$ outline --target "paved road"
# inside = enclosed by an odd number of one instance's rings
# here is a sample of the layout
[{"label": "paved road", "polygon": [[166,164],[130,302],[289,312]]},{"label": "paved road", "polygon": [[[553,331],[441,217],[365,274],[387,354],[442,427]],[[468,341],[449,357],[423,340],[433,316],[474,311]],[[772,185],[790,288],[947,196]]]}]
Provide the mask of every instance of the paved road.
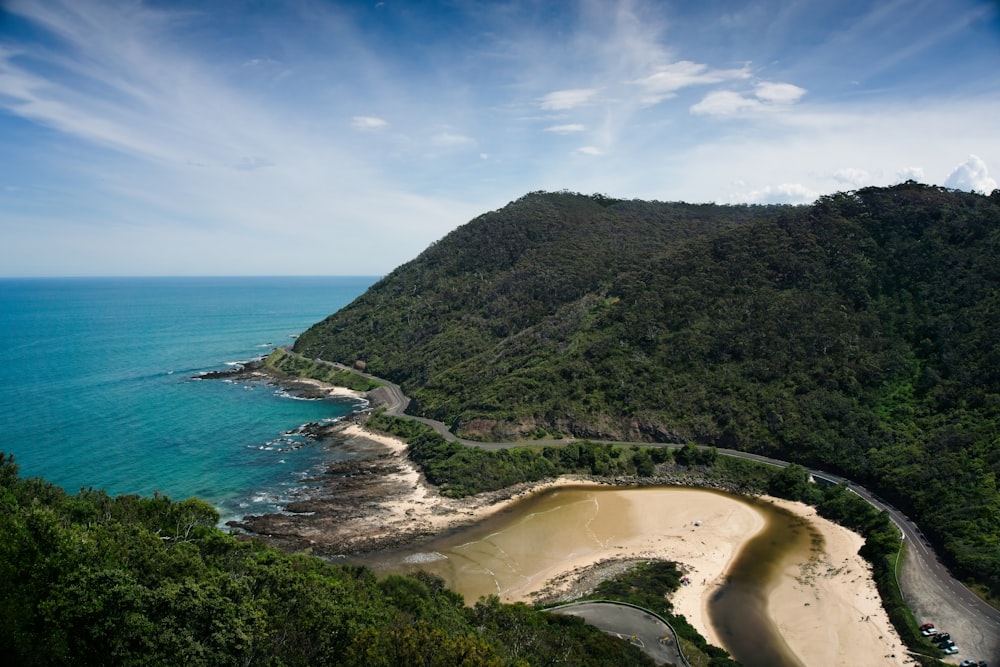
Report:
[{"label": "paved road", "polygon": [[676,635],[672,627],[661,618],[649,611],[635,606],[612,602],[582,602],[549,609],[553,613],[580,616],[590,624],[609,634],[616,635],[638,646],[659,664],[670,664],[680,666],[689,665],[679,650]]},{"label": "paved road", "polygon": [[[908,547],[899,571],[898,580],[904,599],[920,622],[934,622],[939,629],[950,633],[960,650],[960,655],[947,659],[957,664],[961,659],[987,660],[992,664],[1000,664],[1000,611],[988,605],[951,575],[930,547],[919,528],[904,514],[861,486],[836,475],[811,469],[812,476],[835,483],[847,483],[852,491],[881,511],[886,511],[902,532]],[[441,422],[404,413],[410,402],[399,386],[384,379],[362,373],[366,377],[383,384],[377,391],[377,399],[390,415],[413,419],[431,427],[446,439],[489,450],[531,445],[566,445],[574,439],[521,442],[486,443],[458,438]],[[755,454],[728,449],[717,449],[720,455],[742,458],[780,467],[789,466],[787,462]],[[680,448],[678,444],[638,442],[616,442],[613,444],[653,446]],[[337,363],[314,360],[340,368],[347,368]]]}]

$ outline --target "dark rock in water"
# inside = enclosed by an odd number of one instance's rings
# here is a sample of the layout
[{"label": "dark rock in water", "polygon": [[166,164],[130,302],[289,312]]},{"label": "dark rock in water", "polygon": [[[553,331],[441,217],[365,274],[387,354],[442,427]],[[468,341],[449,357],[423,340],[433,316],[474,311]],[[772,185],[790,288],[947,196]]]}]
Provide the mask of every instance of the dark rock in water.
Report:
[{"label": "dark rock in water", "polygon": [[193,376],[196,379],[229,379],[247,377],[258,372],[263,366],[263,359],[257,359],[240,363],[224,370],[210,371]]},{"label": "dark rock in water", "polygon": [[[289,552],[308,552],[325,558],[351,553],[364,553],[394,546],[403,536],[367,535],[357,527],[368,521],[377,521],[382,502],[403,495],[409,490],[392,477],[401,470],[398,460],[392,456],[379,456],[374,459],[343,461],[332,464],[323,476],[323,486],[315,496],[290,503],[279,513],[245,517],[240,521],[229,521],[227,525],[245,533],[236,536],[242,539],[260,539],[271,545]],[[414,535],[407,535],[406,539],[414,539]]]}]

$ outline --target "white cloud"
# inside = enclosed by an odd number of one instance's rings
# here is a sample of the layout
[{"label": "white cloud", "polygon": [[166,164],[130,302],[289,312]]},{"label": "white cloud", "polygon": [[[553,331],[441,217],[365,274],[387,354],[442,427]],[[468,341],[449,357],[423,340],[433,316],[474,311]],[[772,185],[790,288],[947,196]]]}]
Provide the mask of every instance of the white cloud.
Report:
[{"label": "white cloud", "polygon": [[707,65],[685,60],[659,66],[653,74],[631,82],[644,88],[643,103],[650,105],[655,104],[663,100],[674,96],[679,89],[696,85],[708,85],[736,79],[750,78],[749,65],[736,69],[712,69]]},{"label": "white cloud", "polygon": [[556,91],[543,96],[540,100],[540,105],[542,109],[549,110],[563,110],[575,108],[585,104],[592,100],[599,93],[598,89],[591,88],[587,89],[571,89]]},{"label": "white cloud", "polygon": [[567,134],[585,131],[585,126],[582,124],[575,123],[571,124],[556,125],[545,128],[545,132],[550,132],[558,134]]},{"label": "white cloud", "polygon": [[761,82],[755,86],[752,95],[747,95],[733,91],[722,90],[708,93],[701,101],[690,108],[691,113],[703,115],[733,115],[743,113],[777,109],[795,104],[807,91],[803,88],[787,83]]},{"label": "white cloud", "polygon": [[751,111],[760,108],[763,104],[758,100],[746,97],[738,93],[730,91],[715,91],[706,95],[701,101],[690,108],[691,113],[703,115],[731,115],[746,111]]},{"label": "white cloud", "polygon": [[776,104],[792,104],[798,101],[807,91],[803,88],[792,84],[786,83],[763,82],[756,85],[754,91],[754,95],[760,100],[765,103]]},{"label": "white cloud", "polygon": [[945,187],[966,191],[972,191],[988,194],[997,188],[997,181],[989,176],[986,163],[976,155],[970,155],[965,162],[955,167],[945,182]]},{"label": "white cloud", "polygon": [[[15,34],[0,43],[0,134],[6,138],[0,163],[18,166],[0,174],[0,220],[28,219],[45,232],[31,257],[6,234],[0,248],[0,271],[35,263],[34,271],[65,272],[61,262],[90,262],[67,241],[64,256],[45,252],[45,239],[59,237],[65,225],[93,231],[94,272],[139,243],[126,229],[151,230],[150,245],[163,263],[126,270],[171,272],[168,259],[199,245],[199,261],[173,271],[239,271],[253,265],[331,271],[385,271],[459,224],[526,191],[558,188],[671,201],[778,201],[800,203],[819,193],[913,180],[987,190],[997,176],[974,164],[952,169],[973,148],[987,164],[1000,165],[997,137],[1000,98],[992,87],[942,90],[941,79],[965,63],[931,62],[919,78],[903,77],[904,98],[889,77],[874,84],[870,70],[844,95],[862,54],[811,43],[806,54],[772,41],[773,16],[754,26],[729,26],[718,44],[682,24],[655,0],[574,3],[553,40],[552,24],[527,21],[515,8],[527,3],[478,3],[474,29],[490,28],[471,42],[402,31],[388,44],[368,37],[372,22],[354,22],[360,12],[336,9],[348,3],[273,3],[274,17],[234,13],[218,2],[193,10],[174,10],[164,3],[75,0],[0,0],[47,36],[42,42]],[[242,16],[250,29],[245,42],[204,20],[216,16]],[[213,249],[237,245],[246,251],[228,265],[208,257]],[[277,239],[292,234],[304,240],[296,252],[276,258]],[[330,265],[328,248],[336,243],[357,250]],[[966,69],[975,80],[993,81],[976,69]],[[648,107],[675,95],[677,102]]]},{"label": "white cloud", "polygon": [[925,177],[923,168],[918,167],[906,167],[897,171],[896,174],[897,181],[901,183],[910,180],[918,182],[924,182]]},{"label": "white cloud", "polygon": [[354,128],[363,131],[374,131],[386,128],[390,124],[385,120],[379,117],[365,116],[354,116],[351,123]]},{"label": "white cloud", "polygon": [[448,148],[457,148],[467,146],[471,146],[476,144],[475,140],[467,136],[446,131],[434,135],[432,141],[436,146]]},{"label": "white cloud", "polygon": [[856,188],[871,184],[872,180],[871,176],[866,170],[857,168],[842,168],[833,173],[833,177],[836,182]]},{"label": "white cloud", "polygon": [[816,200],[819,194],[803,185],[795,183],[786,183],[775,186],[767,186],[758,190],[731,195],[730,200],[733,203],[784,204],[807,204]]}]

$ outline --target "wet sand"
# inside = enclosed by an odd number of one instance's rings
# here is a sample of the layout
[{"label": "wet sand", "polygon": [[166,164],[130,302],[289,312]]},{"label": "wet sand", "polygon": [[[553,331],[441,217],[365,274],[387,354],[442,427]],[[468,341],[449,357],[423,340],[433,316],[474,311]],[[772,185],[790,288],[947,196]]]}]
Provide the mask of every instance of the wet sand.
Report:
[{"label": "wet sand", "polygon": [[[766,517],[759,509],[737,497],[693,488],[620,489],[640,494],[617,501],[602,500],[603,505],[619,504],[615,517],[599,520],[590,545],[544,560],[534,572],[520,570],[510,584],[494,590],[507,602],[569,599],[580,595],[580,580],[599,581],[601,569],[611,574],[615,562],[656,559],[676,561],[691,580],[672,597],[675,611],[685,616],[712,644],[726,646],[709,618],[709,602],[724,584],[737,553],[765,526]],[[795,657],[809,667],[844,667],[869,664],[896,665],[914,664],[884,612],[867,563],[858,554],[864,538],[817,515],[814,509],[803,504],[767,497],[761,501],[785,509],[806,521],[819,539],[798,558],[784,564],[767,594],[767,614]],[[404,456],[405,444],[395,439],[371,434],[357,425],[349,427],[356,436],[373,438],[393,449],[403,462],[399,476],[412,492],[384,503],[377,530],[417,523],[425,534],[436,534],[494,516],[542,490],[579,486],[585,480],[570,478],[521,488],[507,497],[455,501],[438,497]],[[602,494],[615,493],[617,488],[589,483]],[[468,592],[477,595],[482,589],[481,583]]]},{"label": "wet sand", "polygon": [[[239,526],[288,551],[311,553],[330,559],[373,563],[386,554],[436,539],[518,511],[513,508],[519,501],[537,499],[542,491],[582,485],[602,493],[630,489],[600,484],[585,478],[565,477],[539,484],[528,484],[459,500],[440,497],[406,456],[406,444],[395,438],[371,433],[354,422],[332,426],[341,444],[373,452],[373,458],[330,470],[323,480],[323,495],[289,508],[287,513],[247,519]],[[691,580],[672,597],[673,606],[714,645],[726,646],[709,619],[709,602],[725,582],[735,557],[765,524],[764,515],[739,497],[680,487],[643,489],[642,502],[626,499],[600,501],[608,508],[617,503],[616,520],[597,519],[594,541],[572,552],[558,554],[530,572],[519,566],[511,583],[501,585],[489,580],[485,589],[462,591],[472,603],[481,592],[498,592],[504,600],[533,602],[575,598],[634,561],[656,559],[675,561]],[[817,516],[814,509],[801,503],[764,499],[801,517],[822,537],[822,547],[795,562],[786,563],[766,597],[769,618],[795,656],[809,667],[912,664],[883,609],[867,564],[857,553],[864,540],[860,536]]]}]

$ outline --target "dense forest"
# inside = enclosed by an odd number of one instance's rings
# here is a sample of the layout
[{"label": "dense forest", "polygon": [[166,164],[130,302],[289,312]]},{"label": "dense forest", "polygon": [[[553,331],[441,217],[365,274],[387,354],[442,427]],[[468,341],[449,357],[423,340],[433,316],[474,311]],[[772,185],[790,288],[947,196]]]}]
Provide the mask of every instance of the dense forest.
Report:
[{"label": "dense forest", "polygon": [[810,207],[746,207],[626,201],[567,193],[534,193],[465,224],[383,279],[350,305],[302,334],[294,348],[304,356],[348,363],[363,360],[371,373],[399,383],[414,400],[409,411],[443,421],[464,438],[517,440],[560,435],[629,441],[695,442],[747,450],[837,472],[872,487],[911,514],[958,573],[1000,597],[1000,192],[987,197],[908,182],[891,188],[870,188],[823,197]]},{"label": "dense forest", "polygon": [[523,604],[501,604],[496,597],[484,598],[471,607],[435,577],[419,573],[413,576],[391,575],[379,581],[365,568],[331,565],[311,556],[288,556],[255,542],[240,541],[216,528],[219,518],[214,508],[200,500],[173,501],[166,497],[110,496],[90,489],[71,495],[42,480],[21,478],[14,460],[0,452],[0,653],[9,665],[227,665],[395,667],[399,665],[455,667],[551,665],[571,657],[574,664],[616,666],[653,664],[638,648],[603,633],[574,617],[545,613]]}]

